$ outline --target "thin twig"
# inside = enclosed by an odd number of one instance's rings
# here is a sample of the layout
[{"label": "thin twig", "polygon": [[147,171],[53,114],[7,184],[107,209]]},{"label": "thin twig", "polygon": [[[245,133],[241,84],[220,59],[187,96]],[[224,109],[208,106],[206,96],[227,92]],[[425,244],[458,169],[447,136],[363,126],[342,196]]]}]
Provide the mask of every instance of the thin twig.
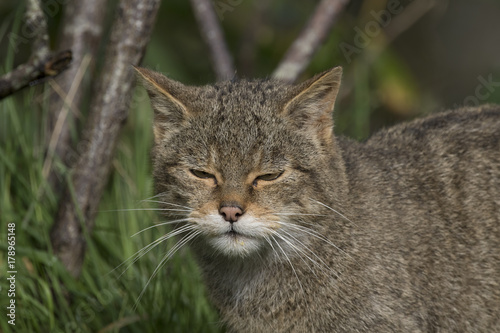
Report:
[{"label": "thin twig", "polygon": [[210,50],[211,57],[216,75],[218,81],[228,80],[234,77],[235,71],[232,57],[226,45],[222,30],[217,19],[211,0],[191,0],[192,7],[201,32],[202,36]]},{"label": "thin twig", "polygon": [[8,73],[0,78],[0,100],[25,87],[34,85],[44,81],[45,78],[57,75],[65,69],[71,61],[72,57],[71,51],[66,51],[55,53],[49,53],[49,42],[46,19],[41,8],[39,0],[29,0],[27,4],[26,17],[26,25],[32,35],[36,37],[32,45],[32,54],[28,62],[17,67],[12,72]]},{"label": "thin twig", "polygon": [[274,72],[272,76],[281,80],[289,82],[294,82],[310,62],[315,52],[324,41],[337,18],[347,4],[349,0],[322,0],[317,6],[313,14],[297,39],[295,40]]},{"label": "thin twig", "polygon": [[[391,43],[411,27],[430,11],[437,6],[438,2],[434,0],[429,1],[416,1],[409,4],[405,7],[404,12],[393,18],[390,25],[384,29],[384,33],[380,34],[376,37],[373,40],[360,57],[360,60],[367,69],[377,60],[384,50],[388,48]],[[342,100],[351,94],[354,87],[354,74],[353,69],[359,67],[355,66],[351,66],[351,70],[344,72],[343,87],[339,93],[338,100]]]}]

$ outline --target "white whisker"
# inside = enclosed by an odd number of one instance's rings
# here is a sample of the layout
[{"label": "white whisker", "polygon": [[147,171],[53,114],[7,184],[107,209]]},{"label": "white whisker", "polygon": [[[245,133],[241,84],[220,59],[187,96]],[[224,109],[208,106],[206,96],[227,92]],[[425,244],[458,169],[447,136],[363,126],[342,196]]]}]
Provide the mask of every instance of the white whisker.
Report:
[{"label": "white whisker", "polygon": [[[316,276],[315,272],[307,261],[303,259],[304,256],[312,262],[318,265],[315,261],[311,258],[298,246],[291,240],[286,237],[283,235],[279,235],[280,238],[287,244],[288,244],[304,263],[311,271],[311,272]],[[280,230],[280,232],[284,232],[286,233],[284,230]],[[304,245],[300,242],[297,242],[302,245]],[[287,233],[290,237],[291,235]],[[295,241],[297,241],[296,238]]]},{"label": "white whisker", "polygon": [[122,276],[131,266],[141,258],[155,247],[164,241],[179,234],[189,231],[197,227],[193,225],[187,225],[172,231],[160,237],[154,241],[139,250],[115,268],[109,273],[111,273],[128,263],[127,267],[119,274],[118,278]]},{"label": "white whisker", "polygon": [[149,200],[154,199],[159,197],[164,196],[167,194],[163,192],[164,193],[160,193],[148,198],[147,198],[142,201],[146,200]]},{"label": "white whisker", "polygon": [[[269,238],[269,236],[265,236],[264,238],[270,246],[272,250],[276,255],[276,256],[281,263],[281,257],[272,244],[271,237],[272,239],[272,235],[271,234]],[[275,232],[273,231],[272,231],[273,233]]]},{"label": "white whisker", "polygon": [[126,209],[112,210],[108,210],[98,211],[101,212],[117,212],[136,211],[166,211],[185,212],[191,212],[191,210],[184,209],[164,208],[134,208],[130,209]]},{"label": "white whisker", "polygon": [[357,226],[356,224],[344,215],[331,207],[330,207],[327,205],[314,199],[311,198],[309,199],[317,203],[334,212],[343,218],[350,222],[354,225]]},{"label": "white whisker", "polygon": [[143,229],[137,232],[130,236],[131,237],[133,237],[147,230],[158,227],[166,225],[179,223],[181,222],[185,222],[191,220],[188,218],[183,218],[185,219],[180,219],[171,221],[167,221],[159,223],[153,225]]},{"label": "white whisker", "polygon": [[338,279],[339,277],[339,273],[334,270],[324,262],[324,260],[320,257],[309,247],[308,247],[302,242],[294,236],[286,231],[280,228],[280,232],[284,232],[285,233],[295,242],[296,242],[302,246],[302,248],[311,253],[314,257],[318,259],[321,264],[320,264],[315,260],[311,258],[305,253],[301,250],[302,253],[312,262],[319,267],[319,268],[324,269],[326,268],[329,272],[333,273]]},{"label": "white whisker", "polygon": [[[277,245],[290,265],[296,277],[300,287],[303,293],[305,293],[303,287],[301,283],[298,275],[290,259],[286,253],[277,240],[273,237],[272,239],[274,239]],[[282,239],[282,236],[277,233],[278,232],[273,232],[273,236],[277,236]]]},{"label": "white whisker", "polygon": [[321,214],[315,214],[297,213],[276,213],[273,215],[282,216],[329,216],[331,215]]},{"label": "white whisker", "polygon": [[144,199],[145,200],[141,200],[141,202],[156,203],[168,205],[172,206],[177,207],[183,208],[191,211],[192,209],[189,207],[177,204],[175,204],[163,201],[156,200]]},{"label": "white whisker", "polygon": [[177,251],[186,244],[203,232],[198,230],[193,232],[186,235],[173,246],[165,255],[155,269],[141,292],[138,297],[134,305],[134,309],[136,309],[139,302],[153,278],[158,274],[159,270]]},{"label": "white whisker", "polygon": [[345,254],[351,258],[347,253],[332,242],[327,238],[320,233],[310,228],[309,228],[299,225],[293,223],[289,223],[280,221],[279,224],[285,225],[291,228],[295,228],[295,229],[306,233],[323,241],[332,246],[336,249]]}]

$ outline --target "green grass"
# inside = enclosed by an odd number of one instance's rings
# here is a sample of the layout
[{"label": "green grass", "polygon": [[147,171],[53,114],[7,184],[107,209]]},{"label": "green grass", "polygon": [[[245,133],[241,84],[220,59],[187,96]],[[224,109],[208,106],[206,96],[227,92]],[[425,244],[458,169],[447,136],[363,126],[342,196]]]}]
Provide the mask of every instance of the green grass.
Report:
[{"label": "green grass", "polygon": [[[221,331],[217,315],[207,301],[200,275],[188,249],[183,249],[172,258],[146,288],[144,295],[135,308],[135,303],[155,268],[172,243],[161,244],[135,263],[120,277],[121,270],[112,271],[142,247],[169,231],[166,227],[153,228],[133,237],[134,233],[162,220],[154,211],[122,211],[126,209],[146,208],[139,201],[153,195],[149,149],[151,145],[151,111],[146,102],[131,110],[129,120],[122,133],[114,160],[112,173],[100,206],[94,231],[88,239],[88,247],[81,277],[77,280],[68,275],[51,251],[49,234],[57,208],[57,196],[48,189],[42,176],[42,169],[46,151],[47,133],[43,130],[47,119],[47,97],[41,88],[27,90],[0,102],[0,226],[0,287],[2,291],[0,329],[4,332],[214,332]],[[7,223],[16,223],[16,327],[7,324],[6,309],[8,298],[5,294],[8,284],[6,279],[7,263],[6,251]]]},{"label": "green grass", "polygon": [[[163,243],[134,264],[122,275],[120,269],[113,270],[140,249],[170,230],[166,227],[153,228],[131,238],[138,231],[161,221],[161,216],[154,211],[128,210],[148,207],[139,201],[154,195],[149,152],[152,141],[152,112],[143,90],[136,91],[135,102],[118,144],[109,181],[101,201],[94,230],[87,240],[88,246],[80,279],[72,278],[52,253],[49,234],[57,210],[58,194],[50,191],[42,175],[49,133],[44,130],[48,115],[48,87],[29,88],[0,102],[0,309],[0,332],[222,332],[217,314],[208,302],[199,271],[188,249],[184,247],[163,267],[147,287],[143,296],[136,306],[136,302],[153,272],[175,240]],[[389,49],[373,65],[359,55],[345,70],[343,89],[350,90],[343,99],[338,101],[335,113],[336,133],[362,139],[375,129],[384,125],[388,120],[374,122],[377,110],[387,108],[388,102],[382,96],[389,96],[392,107],[404,109],[408,101],[421,113],[427,112],[419,98],[421,93],[415,83],[415,79],[396,55]],[[170,20],[160,20],[160,29],[145,58],[145,66],[162,70],[185,82],[205,83],[214,74],[205,71],[209,66],[208,60],[204,63],[199,61],[200,40],[192,39],[198,34],[196,26],[178,15],[171,15]],[[6,312],[8,283],[6,279],[7,264],[6,247],[7,223],[16,223],[16,326],[7,325]],[[303,76],[309,76],[343,61],[337,46],[340,41],[352,41],[352,36],[342,34],[352,30],[346,28],[335,30],[325,45],[318,53],[310,66],[311,71]],[[278,62],[284,51],[273,46],[261,50],[256,72],[260,72]],[[11,70],[17,59],[13,48],[9,46],[0,65],[0,75]],[[172,44],[166,43],[164,31],[169,31],[187,52],[177,54]],[[23,8],[19,8],[12,17],[11,32],[19,31],[23,17]],[[180,6],[190,13],[187,3],[173,2],[165,11],[165,15]],[[9,25],[4,22],[0,27],[0,39],[7,33]],[[172,22],[180,27],[161,26]],[[63,169],[65,177],[70,178],[69,170]],[[80,128],[73,128],[72,133],[78,133]],[[54,166],[60,168],[56,160]]]}]

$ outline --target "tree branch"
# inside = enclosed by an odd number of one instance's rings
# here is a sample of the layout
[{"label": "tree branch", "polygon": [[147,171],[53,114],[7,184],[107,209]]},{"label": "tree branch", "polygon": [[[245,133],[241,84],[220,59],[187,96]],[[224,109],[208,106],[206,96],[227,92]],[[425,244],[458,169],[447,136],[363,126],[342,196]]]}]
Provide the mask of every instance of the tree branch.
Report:
[{"label": "tree branch", "polygon": [[322,0],[317,6],[311,17],[301,33],[288,50],[272,76],[287,82],[294,82],[310,62],[315,52],[324,41],[337,18],[343,9],[347,4],[349,0]]},{"label": "tree branch", "polygon": [[112,28],[110,41],[107,49],[104,70],[98,81],[97,89],[91,102],[91,115],[86,131],[87,135],[82,142],[86,148],[76,164],[72,179],[59,205],[59,210],[53,227],[51,231],[51,239],[54,251],[71,274],[76,277],[80,274],[85,252],[86,245],[83,228],[89,235],[93,228],[97,208],[107,180],[119,132],[128,115],[128,106],[131,101],[133,77],[132,64],[137,65],[141,60],[150,37],[160,0],[120,0],[116,20]]},{"label": "tree branch", "polygon": [[[64,17],[60,48],[73,50],[73,65],[51,82],[54,92],[51,97],[50,104],[50,116],[48,128],[49,133],[53,133],[50,143],[48,157],[58,156],[67,167],[77,161],[71,161],[72,156],[70,129],[74,127],[75,120],[72,116],[81,106],[81,101],[90,85],[81,79],[87,71],[91,75],[94,71],[95,58],[98,51],[103,30],[103,24],[105,16],[107,0],[88,0],[84,1],[74,0],[68,2],[64,9]],[[62,183],[56,170],[51,168],[48,177],[48,182],[56,192],[60,191]],[[89,66],[84,65],[84,59]],[[49,170],[44,170],[46,176]],[[52,165],[51,161],[47,165]]]},{"label": "tree branch", "polygon": [[271,4],[268,0],[254,0],[254,12],[249,23],[246,26],[241,38],[240,47],[238,54],[238,71],[245,76],[252,77],[254,76],[258,43],[258,37],[262,32],[265,21],[265,14],[268,10]]},{"label": "tree branch", "polygon": [[225,42],[222,30],[219,24],[212,4],[210,0],[191,0],[192,5],[195,17],[198,23],[203,38],[209,48],[217,80],[220,81],[231,79],[235,75],[235,71],[232,57]]},{"label": "tree branch", "polygon": [[54,54],[49,52],[49,40],[47,30],[47,23],[38,0],[28,0],[26,15],[26,23],[28,28],[36,38],[33,43],[32,48],[32,55],[28,62],[19,66],[11,72],[1,77],[0,78],[0,100],[27,86],[31,86],[42,82],[45,78],[57,75],[65,69],[70,63],[72,58],[71,51],[67,51],[59,52]]}]

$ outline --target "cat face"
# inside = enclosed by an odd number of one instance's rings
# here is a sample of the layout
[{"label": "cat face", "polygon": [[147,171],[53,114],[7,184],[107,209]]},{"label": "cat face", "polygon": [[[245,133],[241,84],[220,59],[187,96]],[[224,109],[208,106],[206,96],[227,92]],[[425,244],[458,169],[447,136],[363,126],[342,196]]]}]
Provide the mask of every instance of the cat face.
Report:
[{"label": "cat face", "polygon": [[[271,119],[257,119],[240,120],[239,124],[240,128],[234,128],[234,119],[220,119],[211,112],[199,114],[184,126],[182,131],[176,134],[168,140],[156,160],[156,181],[161,192],[168,193],[169,201],[177,202],[181,200],[191,211],[188,215],[188,223],[194,224],[213,248],[222,253],[229,255],[244,255],[260,249],[272,233],[280,227],[280,217],[276,213],[289,211],[297,197],[296,189],[305,178],[299,168],[303,166],[295,157],[303,154],[303,151],[312,150],[312,144],[305,140],[299,143],[290,129],[283,125],[276,130],[271,130],[268,125],[273,123]],[[285,151],[282,146],[283,141],[297,142],[292,151]],[[280,120],[274,119],[274,124]]]},{"label": "cat face", "polygon": [[291,215],[304,213],[311,204],[312,191],[319,190],[320,185],[311,186],[317,177],[311,177],[331,148],[332,138],[331,112],[338,89],[341,69],[335,69],[298,86],[291,86],[272,81],[248,81],[228,82],[208,87],[185,87],[158,74],[144,69],[138,69],[150,96],[155,113],[155,146],[153,152],[155,182],[160,201],[186,224],[185,228],[219,254],[230,256],[247,256],[264,248],[282,245],[273,242],[281,232],[293,237],[294,229],[287,227]]}]

